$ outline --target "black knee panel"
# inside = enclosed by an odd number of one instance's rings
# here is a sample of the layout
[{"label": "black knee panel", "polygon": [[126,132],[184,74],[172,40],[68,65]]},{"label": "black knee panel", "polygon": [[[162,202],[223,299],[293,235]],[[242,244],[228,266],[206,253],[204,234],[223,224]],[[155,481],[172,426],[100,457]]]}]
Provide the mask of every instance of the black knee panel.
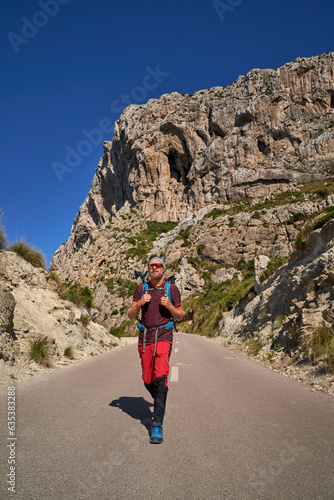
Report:
[{"label": "black knee panel", "polygon": [[144,383],[144,384],[146,388],[149,392],[154,399],[154,387],[155,387],[153,383],[147,384],[148,383]]},{"label": "black knee panel", "polygon": [[[160,377],[157,377],[153,378],[154,386],[156,388],[163,389],[167,389],[166,384],[166,376],[164,375]],[[164,392],[166,391],[162,391],[160,392]]]}]

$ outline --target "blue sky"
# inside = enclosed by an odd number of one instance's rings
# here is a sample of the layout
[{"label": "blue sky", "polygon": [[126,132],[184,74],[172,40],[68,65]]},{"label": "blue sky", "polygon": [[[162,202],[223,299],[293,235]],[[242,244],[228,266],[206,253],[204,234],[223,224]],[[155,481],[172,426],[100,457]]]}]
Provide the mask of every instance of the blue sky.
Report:
[{"label": "blue sky", "polygon": [[124,1],[96,0],[3,0],[0,20],[1,34],[1,162],[0,205],[3,215],[1,220],[10,243],[22,238],[43,251],[49,264],[54,252],[68,237],[75,217],[88,192],[99,160],[103,153],[103,140],[112,140],[114,123],[128,103],[140,104],[169,92],[191,93],[218,85],[227,85],[253,68],[275,68],[300,56],[307,57],[334,50],[333,33],[334,3],[330,0],[305,1],[217,0]]}]

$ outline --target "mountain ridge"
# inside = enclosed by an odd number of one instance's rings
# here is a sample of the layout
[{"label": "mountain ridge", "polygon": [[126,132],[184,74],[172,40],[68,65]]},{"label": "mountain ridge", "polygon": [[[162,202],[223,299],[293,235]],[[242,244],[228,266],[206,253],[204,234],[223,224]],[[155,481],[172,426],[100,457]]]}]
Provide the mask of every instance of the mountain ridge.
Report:
[{"label": "mountain ridge", "polygon": [[[160,221],[170,220],[179,221],[204,207],[259,195],[268,195],[276,189],[283,189],[292,183],[324,178],[334,167],[332,152],[334,148],[332,113],[334,106],[333,75],[333,52],[305,59],[300,58],[275,70],[252,70],[226,87],[215,87],[188,95],[173,93],[149,100],[146,105],[130,105],[116,122],[113,141],[104,143],[104,154],[97,167],[90,190],[74,221],[69,239],[65,244],[67,255],[82,246],[93,230],[101,226],[127,204],[131,207],[140,204],[145,219]],[[65,248],[60,247],[54,256],[52,266]]]}]

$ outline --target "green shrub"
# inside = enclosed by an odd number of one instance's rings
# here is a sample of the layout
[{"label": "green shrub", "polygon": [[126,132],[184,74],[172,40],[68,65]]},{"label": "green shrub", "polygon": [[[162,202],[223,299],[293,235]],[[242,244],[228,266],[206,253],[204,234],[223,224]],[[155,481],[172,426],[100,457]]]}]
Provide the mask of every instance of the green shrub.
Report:
[{"label": "green shrub", "polygon": [[328,188],[321,188],[317,190],[316,189],[315,194],[321,198],[325,199],[330,194]]},{"label": "green shrub", "polygon": [[125,331],[124,327],[120,326],[116,327],[111,327],[109,331],[110,334],[116,337],[120,338],[124,336],[126,332]]},{"label": "green shrub", "polygon": [[93,298],[91,290],[86,286],[81,288],[79,284],[75,284],[69,287],[63,287],[61,294],[61,298],[68,301],[72,302],[77,305],[81,305],[89,308],[93,307]]},{"label": "green shrub", "polygon": [[50,365],[49,341],[47,336],[41,336],[34,340],[30,342],[30,350],[29,355],[32,360],[41,365],[49,367]]},{"label": "green shrub", "polygon": [[65,348],[64,352],[64,356],[69,358],[70,359],[74,359],[73,348],[72,346],[69,346]]},{"label": "green shrub", "polygon": [[255,268],[254,259],[249,260],[251,261],[247,261],[243,258],[241,258],[235,263],[234,267],[239,270],[243,272],[245,278],[252,277],[254,276],[254,270]]},{"label": "green shrub", "polygon": [[302,230],[296,235],[295,242],[295,248],[300,251],[304,250],[306,241],[308,237],[312,230],[312,225],[311,223],[307,223]]},{"label": "green shrub", "polygon": [[128,257],[141,257],[143,262],[146,262],[148,252],[153,248],[153,242],[162,234],[170,231],[175,228],[178,223],[169,221],[166,222],[148,221],[146,222],[147,227],[137,236],[136,243],[133,247],[127,250],[126,255]]},{"label": "green shrub", "polygon": [[111,292],[113,290],[114,286],[114,282],[113,278],[108,279],[105,283],[105,285],[108,291]]},{"label": "green shrub", "polygon": [[90,319],[88,315],[85,315],[81,314],[81,316],[79,320],[85,328],[86,327],[87,327],[90,321]]},{"label": "green shrub", "polygon": [[212,337],[218,334],[219,330],[219,321],[223,318],[223,313],[229,311],[241,298],[250,294],[253,290],[254,276],[244,277],[243,281],[239,281],[237,278],[223,283],[213,283],[210,275],[207,271],[201,274],[205,280],[205,284],[203,292],[192,295],[185,300],[183,305],[185,313],[185,317],[181,325],[182,330],[189,333],[196,333]]},{"label": "green shrub", "polygon": [[182,238],[183,240],[182,245],[180,246],[185,247],[189,247],[191,246],[191,242],[189,239],[189,234],[192,227],[190,225],[187,229],[183,230],[180,231],[178,238]]},{"label": "green shrub", "polygon": [[286,222],[288,224],[292,224],[299,221],[305,220],[308,216],[305,215],[305,214],[298,212],[289,218]]},{"label": "green shrub", "polygon": [[11,245],[8,249],[9,250],[16,253],[35,267],[45,269],[46,265],[46,261],[44,256],[42,252],[30,245],[26,243],[24,239],[22,239],[17,242]]},{"label": "green shrub", "polygon": [[117,281],[118,286],[117,291],[117,295],[120,297],[125,297],[132,296],[134,292],[138,285],[128,280],[125,280],[121,278],[120,277]]},{"label": "green shrub", "polygon": [[264,346],[264,344],[260,341],[255,339],[251,339],[247,344],[249,353],[254,356],[257,356],[259,352]]},{"label": "green shrub", "polygon": [[330,372],[334,367],[334,334],[333,329],[328,326],[324,321],[320,326],[306,343],[307,353],[310,360],[314,364],[323,359]]},{"label": "green shrub", "polygon": [[315,230],[320,228],[327,222],[333,219],[334,217],[334,207],[332,206],[328,207],[327,207],[325,211],[326,212],[325,215],[320,218],[313,224],[312,229]]},{"label": "green shrub", "polygon": [[297,235],[295,239],[295,248],[298,250],[304,250],[306,241],[310,233],[314,230],[320,229],[322,227],[330,220],[334,219],[334,207],[330,206],[324,210],[325,214],[313,223],[309,222],[304,227]]},{"label": "green shrub", "polygon": [[214,221],[218,216],[224,215],[229,211],[225,209],[221,209],[217,208],[215,209],[214,209],[209,213],[204,216],[204,218],[208,218],[212,217]]}]

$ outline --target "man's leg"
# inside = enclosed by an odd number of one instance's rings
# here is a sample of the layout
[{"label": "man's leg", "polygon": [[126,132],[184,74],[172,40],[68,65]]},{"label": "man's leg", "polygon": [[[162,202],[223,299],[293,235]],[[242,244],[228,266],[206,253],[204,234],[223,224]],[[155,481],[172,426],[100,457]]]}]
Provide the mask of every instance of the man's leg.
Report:
[{"label": "man's leg", "polygon": [[144,353],[142,345],[138,345],[138,351],[141,359],[142,373],[142,377],[144,384],[146,388],[150,393],[154,400],[154,394],[153,371],[154,361],[153,357],[154,345],[148,344],[150,345],[146,345],[145,351]]},{"label": "man's leg", "polygon": [[171,352],[172,346],[169,342],[161,341],[162,342],[157,342],[155,358],[154,357],[153,377],[154,409],[154,418],[153,416],[154,423],[162,425],[164,416],[168,389],[169,360]]}]

